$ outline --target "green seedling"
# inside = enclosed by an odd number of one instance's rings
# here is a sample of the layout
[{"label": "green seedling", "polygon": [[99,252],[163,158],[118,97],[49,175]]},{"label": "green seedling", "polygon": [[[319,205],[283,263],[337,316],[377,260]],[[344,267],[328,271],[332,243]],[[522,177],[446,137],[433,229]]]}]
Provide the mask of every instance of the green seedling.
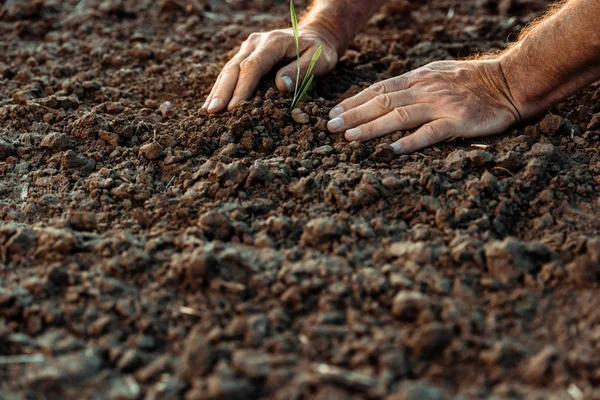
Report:
[{"label": "green seedling", "polygon": [[297,67],[297,74],[293,100],[292,102],[291,109],[294,109],[300,101],[305,95],[313,81],[315,75],[311,75],[315,65],[322,53],[323,47],[320,45],[313,55],[309,65],[309,67],[302,81],[301,85],[299,86],[301,69],[300,60],[299,34],[298,29],[298,22],[297,17],[293,3],[293,0],[290,0],[290,12],[292,24],[292,28],[294,37],[297,60],[296,59]]}]

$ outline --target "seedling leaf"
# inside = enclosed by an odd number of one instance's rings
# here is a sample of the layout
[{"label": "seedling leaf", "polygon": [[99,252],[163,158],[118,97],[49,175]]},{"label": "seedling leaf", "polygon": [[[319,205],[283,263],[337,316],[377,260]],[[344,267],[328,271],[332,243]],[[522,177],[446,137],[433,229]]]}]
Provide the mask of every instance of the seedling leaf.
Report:
[{"label": "seedling leaf", "polygon": [[295,11],[295,8],[293,4],[293,0],[290,0],[290,13],[292,25],[293,34],[295,42],[295,46],[297,61],[297,74],[295,87],[294,94],[294,100],[296,97],[298,92],[298,88],[300,77],[300,64],[299,59],[300,61],[299,37],[298,24],[297,15]]},{"label": "seedling leaf", "polygon": [[316,63],[321,55],[323,50],[323,46],[319,46],[318,48],[313,55],[311,61],[309,65],[309,67],[303,80],[303,85],[311,75],[312,72]]},{"label": "seedling leaf", "polygon": [[314,75],[309,78],[309,79],[303,86],[301,89],[300,95],[296,98],[292,105],[292,109],[296,107],[296,106],[304,96],[312,83],[314,78]]},{"label": "seedling leaf", "polygon": [[293,0],[290,0],[290,13],[295,44],[297,61],[296,59],[297,70],[297,74],[293,100],[292,101],[292,109],[295,108],[298,103],[306,93],[312,82],[314,77],[312,72],[316,63],[320,57],[323,51],[323,47],[320,45],[313,55],[309,64],[309,66],[301,84],[300,83],[300,74],[301,70],[300,61],[299,33],[298,28],[298,22],[297,17],[293,3]]}]

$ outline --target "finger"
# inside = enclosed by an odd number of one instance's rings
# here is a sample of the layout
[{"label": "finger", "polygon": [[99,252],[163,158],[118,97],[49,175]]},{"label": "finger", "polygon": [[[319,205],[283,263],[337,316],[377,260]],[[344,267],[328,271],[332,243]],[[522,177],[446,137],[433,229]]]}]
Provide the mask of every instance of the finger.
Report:
[{"label": "finger", "polygon": [[361,105],[351,109],[334,118],[328,122],[327,126],[330,132],[342,132],[368,122],[374,120],[387,114],[396,108],[406,106],[414,103],[414,96],[409,90],[401,90],[396,92],[382,94],[372,99]]},{"label": "finger", "polygon": [[396,77],[376,83],[352,97],[343,101],[331,110],[329,117],[333,119],[334,118],[349,110],[359,106],[373,99],[378,96],[388,93],[407,89],[409,85],[409,81],[407,77],[403,75],[403,76]]},{"label": "finger", "polygon": [[392,144],[392,146],[397,154],[408,154],[433,145],[458,134],[458,129],[453,120],[446,118],[442,119],[438,119],[424,125],[414,133],[408,136],[402,138]]},{"label": "finger", "polygon": [[356,128],[353,128],[345,132],[346,139],[350,141],[355,141],[359,140],[364,141],[379,137],[397,131],[411,129],[433,120],[433,111],[430,105],[426,104],[417,104],[396,108],[389,113],[381,117],[371,121]]},{"label": "finger", "polygon": [[244,44],[239,53],[230,60],[225,66],[221,72],[216,84],[215,85],[205,104],[209,113],[216,113],[224,110],[227,105],[230,101],[234,92],[240,73],[240,64],[253,52],[253,46]]},{"label": "finger", "polygon": [[217,78],[211,90],[211,91],[207,97],[205,102],[202,108],[207,108],[211,101],[213,96],[216,89],[219,85],[222,77],[222,73],[220,73]]},{"label": "finger", "polygon": [[[298,69],[297,62],[295,61],[278,70],[276,77],[276,87],[282,92],[294,92],[296,88],[296,83],[298,75]],[[324,49],[316,63],[311,74],[318,76],[326,74],[331,68],[332,61],[329,52]],[[302,54],[300,58],[300,70],[298,87],[302,83],[317,48],[311,47]]]},{"label": "finger", "polygon": [[241,101],[249,99],[259,83],[261,78],[271,70],[285,55],[285,47],[271,44],[267,42],[240,63],[239,79],[236,86],[230,103],[228,107],[230,110]]}]

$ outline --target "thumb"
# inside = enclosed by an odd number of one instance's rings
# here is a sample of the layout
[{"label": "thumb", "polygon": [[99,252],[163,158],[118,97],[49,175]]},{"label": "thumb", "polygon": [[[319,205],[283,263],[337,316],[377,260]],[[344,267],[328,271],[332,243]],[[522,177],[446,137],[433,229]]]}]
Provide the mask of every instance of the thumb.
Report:
[{"label": "thumb", "polygon": [[[299,75],[298,89],[302,83],[311,63],[313,56],[317,50],[312,51],[309,49],[302,54],[300,58],[300,72],[298,75],[298,65],[297,61],[294,61],[279,70],[276,75],[276,87],[282,92],[294,92]],[[311,75],[315,75],[318,76],[323,75],[331,70],[335,64],[335,62],[331,62],[329,55],[325,49],[324,50],[314,66]]]}]

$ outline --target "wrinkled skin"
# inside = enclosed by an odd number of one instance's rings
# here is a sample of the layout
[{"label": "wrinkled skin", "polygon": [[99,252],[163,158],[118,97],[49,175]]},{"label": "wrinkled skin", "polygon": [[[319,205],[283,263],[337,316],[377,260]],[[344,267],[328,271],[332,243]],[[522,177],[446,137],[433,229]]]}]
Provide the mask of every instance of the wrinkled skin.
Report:
[{"label": "wrinkled skin", "polygon": [[[208,109],[210,114],[233,109],[240,101],[249,99],[262,77],[266,74],[278,63],[285,60],[292,60],[296,58],[296,51],[293,33],[291,29],[285,29],[262,33],[254,33],[243,43],[238,53],[225,65],[203,107]],[[313,74],[320,77],[333,69],[337,63],[338,57],[333,38],[327,37],[324,33],[314,29],[305,28],[299,31],[300,63],[300,82],[304,76],[313,55],[317,50],[319,46],[323,46],[323,51],[313,70]],[[276,85],[281,92],[294,92],[297,73],[297,62],[293,62],[279,70],[276,76]]]},{"label": "wrinkled skin", "polygon": [[520,119],[519,112],[511,101],[498,61],[447,61],[435,62],[400,76],[377,83],[351,98],[344,101],[331,111],[328,129],[332,132],[345,132],[346,139],[350,141],[365,141],[397,131],[419,128],[416,132],[397,141],[391,145],[397,153],[410,153],[455,136],[470,138],[478,136],[491,135],[505,130]]}]

